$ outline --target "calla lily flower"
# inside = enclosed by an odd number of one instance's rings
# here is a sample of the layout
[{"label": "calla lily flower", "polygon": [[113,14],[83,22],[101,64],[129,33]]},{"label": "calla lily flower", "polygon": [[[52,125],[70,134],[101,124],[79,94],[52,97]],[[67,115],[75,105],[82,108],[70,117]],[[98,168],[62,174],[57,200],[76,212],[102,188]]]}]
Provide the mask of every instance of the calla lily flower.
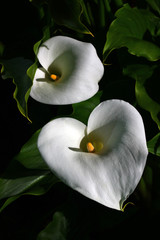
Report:
[{"label": "calla lily flower", "polygon": [[87,43],[76,40],[72,38],[61,36],[58,36],[51,38],[42,44],[42,45],[39,49],[37,57],[42,67],[37,69],[34,78],[33,83],[30,94],[32,98],[42,103],[58,105],[64,104],[70,104],[80,102],[88,99],[95,95],[99,88],[98,83],[102,77],[104,72],[104,68],[102,63],[99,58],[94,47],[91,43]]},{"label": "calla lily flower", "polygon": [[126,102],[119,100],[111,100],[103,102],[96,107],[90,115],[87,127],[81,122],[72,118],[61,118],[53,120],[43,127],[38,138],[38,148],[44,160],[52,171],[65,183],[72,188],[87,197],[113,209],[122,210],[124,202],[135,189],[142,175],[145,165],[148,152],[146,142],[144,127],[142,119],[139,113],[133,106]]}]

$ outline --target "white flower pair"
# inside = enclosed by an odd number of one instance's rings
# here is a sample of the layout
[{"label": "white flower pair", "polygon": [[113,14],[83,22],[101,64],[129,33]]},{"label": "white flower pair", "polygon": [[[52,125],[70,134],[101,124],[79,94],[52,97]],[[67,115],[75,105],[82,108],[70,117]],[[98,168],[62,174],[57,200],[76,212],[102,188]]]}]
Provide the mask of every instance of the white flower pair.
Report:
[{"label": "white flower pair", "polygon": [[[41,131],[38,140],[38,147],[41,154],[45,161],[53,172],[64,182],[72,188],[85,196],[111,208],[119,210],[123,208],[123,203],[136,187],[142,175],[148,153],[143,122],[141,117],[137,110],[128,103],[120,100],[111,100],[100,103],[90,115],[87,126],[75,119],[71,118],[61,118],[53,120],[44,126]],[[31,91],[31,96],[41,102],[51,104],[69,104],[79,102],[87,99],[94,95],[98,90],[98,83],[102,76],[104,69],[102,64],[96,53],[95,49],[92,44],[82,42],[66,37],[58,37],[50,38],[39,48],[38,58],[43,68],[37,69],[34,79]]]}]

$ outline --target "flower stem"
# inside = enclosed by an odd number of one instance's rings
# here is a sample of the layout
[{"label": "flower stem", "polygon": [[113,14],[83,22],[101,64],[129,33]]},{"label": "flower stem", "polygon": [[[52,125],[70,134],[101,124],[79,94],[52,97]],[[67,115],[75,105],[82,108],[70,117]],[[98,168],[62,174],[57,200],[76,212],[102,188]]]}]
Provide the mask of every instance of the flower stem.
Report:
[{"label": "flower stem", "polygon": [[107,17],[111,20],[113,20],[113,15],[110,5],[109,0],[103,0],[104,2],[105,9],[107,14],[106,13],[106,17]]},{"label": "flower stem", "polygon": [[104,28],[106,23],[106,19],[105,12],[104,2],[103,1],[99,1],[98,3],[99,15],[99,20],[101,28]]},{"label": "flower stem", "polygon": [[91,24],[93,26],[95,26],[95,22],[92,11],[91,7],[89,2],[87,2],[87,5],[86,5],[89,18],[90,18]]},{"label": "flower stem", "polygon": [[87,21],[89,25],[91,25],[91,21],[88,13],[87,10],[86,6],[83,0],[81,2],[81,3],[83,10],[83,12]]}]

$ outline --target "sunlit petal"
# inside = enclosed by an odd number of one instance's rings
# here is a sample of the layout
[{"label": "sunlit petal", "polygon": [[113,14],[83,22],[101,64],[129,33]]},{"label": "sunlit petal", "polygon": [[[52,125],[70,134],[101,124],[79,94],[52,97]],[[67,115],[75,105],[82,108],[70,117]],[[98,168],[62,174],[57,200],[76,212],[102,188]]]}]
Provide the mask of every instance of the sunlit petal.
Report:
[{"label": "sunlit petal", "polygon": [[123,203],[134,190],[138,183],[142,175],[146,161],[148,152],[147,149],[143,122],[141,117],[137,110],[128,103],[118,100],[110,100],[102,103],[94,109],[89,118],[87,127],[82,123],[77,120],[70,118],[60,118],[52,121],[43,128],[39,136],[38,145],[40,151],[44,159],[54,173],[68,185],[87,197],[96,201],[104,205],[118,210],[122,209]]},{"label": "sunlit petal", "polygon": [[[92,44],[82,42],[68,37],[58,36],[50,39],[45,42],[40,48],[37,56],[39,61],[50,77],[50,82],[48,81],[41,83],[42,84],[37,83],[37,76],[35,75],[32,88],[34,88],[33,92],[31,88],[31,96],[38,101],[48,104],[70,104],[80,102],[90,98],[95,95],[99,88],[98,83],[103,75],[104,69],[103,65],[98,57],[95,49]],[[58,76],[55,82],[52,77],[54,75]]]}]

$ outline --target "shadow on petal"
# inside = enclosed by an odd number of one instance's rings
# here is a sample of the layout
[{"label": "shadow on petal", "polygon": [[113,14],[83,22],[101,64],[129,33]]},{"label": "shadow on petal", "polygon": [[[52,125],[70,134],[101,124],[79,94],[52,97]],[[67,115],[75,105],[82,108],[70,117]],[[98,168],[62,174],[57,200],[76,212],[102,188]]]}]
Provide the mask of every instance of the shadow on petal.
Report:
[{"label": "shadow on petal", "polygon": [[48,51],[49,49],[49,47],[43,43],[41,46],[41,47],[45,47]]},{"label": "shadow on petal", "polygon": [[[101,143],[102,145],[103,143],[103,147],[99,152],[99,154],[107,154],[115,148],[116,148],[119,143],[121,140],[125,132],[125,128],[124,123],[116,121],[109,123],[101,127],[96,129],[90,133],[89,133],[87,137],[87,141],[97,143],[97,145]],[[85,142],[81,143],[84,144],[84,143]]]},{"label": "shadow on petal", "polygon": [[73,51],[70,50],[66,51],[62,54],[57,57],[50,65],[47,69],[50,74],[55,74],[61,77],[59,79],[58,81],[63,80],[61,79],[65,80],[69,77],[67,76],[71,76],[74,71],[76,70],[77,62],[76,63],[77,57],[76,55]]}]

